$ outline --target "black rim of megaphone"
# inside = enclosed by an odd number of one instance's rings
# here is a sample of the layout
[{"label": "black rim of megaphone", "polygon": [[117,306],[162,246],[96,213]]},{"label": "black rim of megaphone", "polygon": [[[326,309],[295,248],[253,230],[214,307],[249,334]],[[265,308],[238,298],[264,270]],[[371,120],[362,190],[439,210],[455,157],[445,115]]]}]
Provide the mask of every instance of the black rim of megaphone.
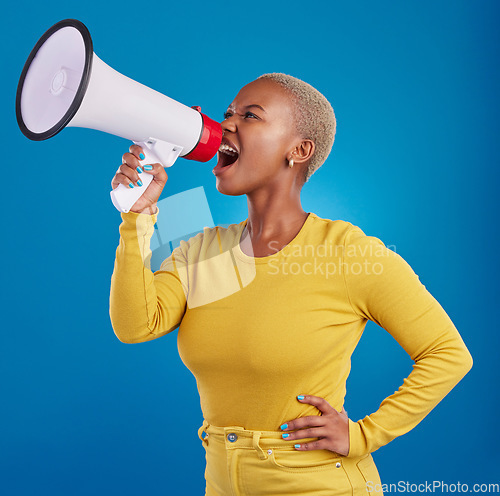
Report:
[{"label": "black rim of megaphone", "polygon": [[[78,110],[82,102],[90,80],[93,54],[93,45],[90,33],[86,26],[80,21],[73,19],[66,19],[57,23],[47,30],[39,40],[31,52],[24,66],[18,85],[16,97],[16,115],[19,127],[25,136],[32,140],[39,141],[47,139],[54,136],[66,127]],[[20,106],[22,91],[26,75],[33,60],[40,48],[50,36],[60,29],[68,26],[76,28],[82,36],[85,47],[85,64],[81,80],[75,96],[68,110],[55,126],[42,133],[36,133],[28,129],[23,120]]]}]

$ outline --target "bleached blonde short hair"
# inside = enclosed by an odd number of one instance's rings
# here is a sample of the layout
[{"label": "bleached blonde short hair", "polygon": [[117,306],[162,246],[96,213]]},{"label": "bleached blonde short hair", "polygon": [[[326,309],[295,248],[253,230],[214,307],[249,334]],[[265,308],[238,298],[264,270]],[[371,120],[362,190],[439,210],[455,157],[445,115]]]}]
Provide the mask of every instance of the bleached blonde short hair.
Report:
[{"label": "bleached blonde short hair", "polygon": [[336,130],[336,120],[333,108],[325,96],[312,86],[304,81],[292,76],[281,73],[269,73],[261,75],[258,79],[270,79],[288,91],[291,95],[295,103],[294,113],[297,131],[302,138],[312,140],[315,144],[315,151],[305,172],[305,183],[312,175],[326,160],[332,148]]}]

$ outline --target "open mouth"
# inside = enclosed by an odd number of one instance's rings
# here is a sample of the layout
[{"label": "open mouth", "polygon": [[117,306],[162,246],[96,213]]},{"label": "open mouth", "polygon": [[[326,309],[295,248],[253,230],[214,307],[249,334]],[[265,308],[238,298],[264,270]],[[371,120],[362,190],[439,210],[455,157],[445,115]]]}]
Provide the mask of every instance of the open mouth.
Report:
[{"label": "open mouth", "polygon": [[238,152],[232,147],[224,143],[220,144],[219,152],[218,161],[217,165],[223,168],[231,165],[235,163],[239,156]]}]

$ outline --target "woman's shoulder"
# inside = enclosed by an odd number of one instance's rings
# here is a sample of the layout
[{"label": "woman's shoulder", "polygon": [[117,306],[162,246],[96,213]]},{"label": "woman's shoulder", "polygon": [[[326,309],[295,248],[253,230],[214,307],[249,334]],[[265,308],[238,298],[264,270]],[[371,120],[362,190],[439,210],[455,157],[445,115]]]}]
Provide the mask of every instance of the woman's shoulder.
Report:
[{"label": "woman's shoulder", "polygon": [[334,239],[338,242],[343,242],[349,237],[358,235],[366,236],[362,229],[358,226],[348,221],[340,219],[336,219],[324,218],[313,212],[310,213],[312,220],[312,229],[316,234],[329,239]]},{"label": "woman's shoulder", "polygon": [[369,246],[378,247],[380,246],[392,249],[394,251],[394,245],[390,245],[386,246],[383,240],[377,236],[371,234],[367,234],[364,229],[353,223],[343,220],[334,220],[326,218],[322,218],[315,214],[313,214],[315,217],[316,223],[324,230],[325,234],[330,240],[335,239],[336,243],[345,247],[362,247]]},{"label": "woman's shoulder", "polygon": [[355,224],[346,220],[323,218],[313,212],[314,229],[310,230],[314,233],[315,242],[320,243],[328,243],[343,247],[344,253],[347,255],[373,253],[382,253],[386,255],[391,255],[395,251],[395,245],[386,245],[382,239],[377,236],[371,234],[367,234],[362,228]]}]

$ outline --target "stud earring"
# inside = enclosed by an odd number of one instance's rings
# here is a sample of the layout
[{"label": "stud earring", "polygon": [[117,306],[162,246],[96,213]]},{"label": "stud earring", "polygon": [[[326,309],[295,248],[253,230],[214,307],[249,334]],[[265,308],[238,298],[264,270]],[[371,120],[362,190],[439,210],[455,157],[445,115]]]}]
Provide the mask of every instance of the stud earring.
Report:
[{"label": "stud earring", "polygon": [[289,159],[289,167],[292,168],[294,164],[294,163],[293,159]]}]

